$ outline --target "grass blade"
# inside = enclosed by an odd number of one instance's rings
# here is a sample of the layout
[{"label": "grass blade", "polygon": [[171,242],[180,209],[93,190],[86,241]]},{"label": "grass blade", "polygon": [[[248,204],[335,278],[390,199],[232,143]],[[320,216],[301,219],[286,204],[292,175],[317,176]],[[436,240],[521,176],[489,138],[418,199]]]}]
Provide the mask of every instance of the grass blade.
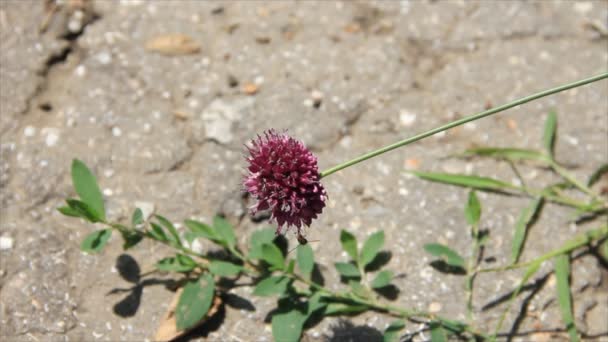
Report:
[{"label": "grass blade", "polygon": [[476,195],[475,191],[471,190],[469,193],[467,204],[465,210],[465,216],[468,223],[472,226],[477,225],[480,219],[481,213],[481,205]]},{"label": "grass blade", "polygon": [[543,144],[545,149],[549,156],[553,159],[555,141],[557,126],[557,117],[556,112],[552,111],[548,113],[547,118],[545,122],[543,138]]},{"label": "grass blade", "polygon": [[543,154],[537,151],[525,149],[507,148],[481,147],[483,148],[475,148],[466,150],[462,155],[465,156],[478,156],[489,157],[497,159],[501,159],[516,162],[524,160],[547,161],[547,157]]},{"label": "grass blade", "polygon": [[591,187],[593,185],[599,180],[602,176],[603,175],[608,173],[608,163],[601,165],[595,172],[594,170],[593,174],[590,177],[587,183],[587,186]]},{"label": "grass blade", "polygon": [[539,197],[534,199],[532,203],[522,211],[516,224],[512,245],[511,263],[515,263],[518,261],[521,254],[527,233],[528,228],[534,223],[535,219],[538,215],[542,207],[543,197]]},{"label": "grass blade", "polygon": [[516,188],[514,185],[501,181],[486,177],[457,174],[425,172],[413,171],[412,173],[422,179],[442,183],[459,186],[467,187],[475,189],[502,191]]},{"label": "grass blade", "polygon": [[559,307],[562,314],[562,318],[570,337],[570,341],[579,341],[579,338],[573,316],[569,281],[570,271],[570,262],[568,254],[562,254],[555,257],[554,261],[555,267],[555,272],[557,283],[557,295]]}]

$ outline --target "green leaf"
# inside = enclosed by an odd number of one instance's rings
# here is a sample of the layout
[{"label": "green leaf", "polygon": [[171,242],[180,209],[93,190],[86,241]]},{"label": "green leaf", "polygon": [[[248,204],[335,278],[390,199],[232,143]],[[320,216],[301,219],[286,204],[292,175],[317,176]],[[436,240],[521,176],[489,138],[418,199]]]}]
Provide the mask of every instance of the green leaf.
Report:
[{"label": "green leaf", "polygon": [[593,186],[604,174],[608,173],[608,163],[601,165],[596,171],[594,171],[588,180],[587,185],[589,187]]},{"label": "green leaf", "polygon": [[573,316],[569,279],[570,273],[570,262],[568,254],[562,254],[555,257],[554,261],[557,289],[557,296],[558,302],[562,316],[562,318],[570,337],[570,341],[579,341],[579,338]]},{"label": "green leaf", "polygon": [[190,272],[196,267],[196,263],[193,264],[187,261],[187,259],[174,257],[168,257],[162,259],[155,264],[156,268],[161,271],[174,272]]},{"label": "green leaf", "polygon": [[232,277],[237,275],[243,270],[242,266],[238,265],[229,262],[214,260],[208,266],[210,272],[217,276],[226,277]]},{"label": "green leaf", "polygon": [[254,232],[251,237],[250,243],[249,258],[254,259],[258,259],[262,258],[262,244],[271,244],[276,236],[275,229],[263,229]]},{"label": "green leaf", "polygon": [[218,236],[225,245],[227,247],[230,249],[234,248],[236,244],[236,237],[233,230],[232,225],[228,221],[223,218],[219,216],[215,216],[213,220],[213,226]]},{"label": "green leaf", "polygon": [[123,249],[126,250],[133,247],[139,243],[143,239],[143,235],[139,233],[131,231],[132,230],[122,230],[121,233],[122,236],[124,241],[123,244]]},{"label": "green leaf", "polygon": [[169,239],[173,242],[180,246],[182,245],[181,240],[179,234],[174,226],[169,220],[164,217],[159,215],[155,215],[156,219],[160,222],[160,224],[164,227],[169,231],[170,235]]},{"label": "green leaf", "polygon": [[165,233],[161,226],[155,223],[151,222],[150,225],[152,229],[148,232],[151,236],[157,240],[162,241],[169,241],[169,239]]},{"label": "green leaf", "polygon": [[297,249],[297,260],[298,266],[300,270],[305,277],[305,278],[309,279],[313,270],[314,266],[314,255],[312,249],[309,245],[300,245]]},{"label": "green leaf", "polygon": [[434,256],[438,257],[445,261],[448,265],[456,267],[465,268],[465,262],[463,258],[459,254],[448,247],[441,244],[435,243],[432,243],[424,245],[424,249],[429,253]]},{"label": "green leaf", "polygon": [[525,240],[527,233],[528,228],[533,224],[539,212],[542,207],[543,197],[539,197],[534,199],[530,205],[523,209],[516,223],[516,225],[512,244],[511,263],[516,263],[519,259]]},{"label": "green leaf", "polygon": [[469,193],[468,200],[465,209],[465,216],[468,223],[472,226],[477,225],[480,219],[481,213],[481,205],[474,190],[471,190]]},{"label": "green leaf", "polygon": [[262,280],[256,285],[254,289],[253,294],[257,296],[265,296],[280,295],[286,292],[287,289],[290,282],[289,278],[282,276],[271,276]]},{"label": "green leaf", "polygon": [[368,289],[364,286],[358,281],[354,280],[349,280],[348,284],[351,289],[353,294],[361,298],[368,298],[370,294]]},{"label": "green leaf", "polygon": [[349,231],[341,230],[340,236],[340,240],[343,250],[350,256],[352,260],[357,261],[358,259],[357,242],[355,236],[348,232]]},{"label": "green leaf", "polygon": [[77,193],[83,202],[87,204],[93,212],[95,217],[100,221],[105,220],[105,211],[103,198],[95,177],[85,164],[81,161],[75,158],[72,163],[72,169],[71,171],[73,184]]},{"label": "green leaf", "polygon": [[73,199],[66,199],[66,202],[71,210],[71,213],[79,213],[78,215],[92,223],[100,222],[100,219],[91,207],[84,202],[79,200]]},{"label": "green leaf", "polygon": [[[60,213],[66,216],[75,217],[82,217],[82,215],[81,212],[68,206],[58,207],[57,209]],[[83,217],[83,218],[87,218],[85,217]]]},{"label": "green leaf", "polygon": [[506,160],[514,162],[524,160],[547,161],[547,157],[543,154],[537,151],[524,149],[510,148],[501,148],[485,147],[483,148],[478,148],[470,149],[466,150],[463,154],[465,156],[477,156],[490,157],[492,158]]},{"label": "green leaf", "polygon": [[112,229],[104,229],[102,230],[98,230],[88,235],[84,239],[81,244],[81,250],[88,253],[96,253],[102,250],[102,249],[107,243],[112,233]]},{"label": "green leaf", "polygon": [[364,267],[368,265],[377,255],[381,249],[384,244],[385,237],[383,231],[379,231],[371,235],[365,242],[362,248],[360,258],[360,264]]},{"label": "green leaf", "polygon": [[327,303],[323,302],[324,296],[320,291],[319,292],[315,292],[309,299],[307,305],[307,315],[309,316],[313,314],[316,311],[326,307]]},{"label": "green leaf", "polygon": [[399,341],[400,333],[405,327],[405,321],[403,320],[398,320],[394,321],[388,326],[384,332],[383,338],[383,342],[397,342]]},{"label": "green leaf", "polygon": [[468,325],[462,322],[455,320],[450,320],[443,318],[439,317],[435,318],[438,320],[445,329],[453,333],[458,334],[463,333],[466,329]]},{"label": "green leaf", "polygon": [[134,228],[144,223],[143,213],[142,210],[140,208],[136,208],[133,213],[132,216],[131,221],[132,225]]},{"label": "green leaf", "polygon": [[189,282],[185,285],[182,293],[180,296],[176,310],[176,325],[178,330],[185,330],[194,326],[205,317],[213,302],[215,286],[213,276],[207,272],[201,276],[198,280]]},{"label": "green leaf", "polygon": [[546,151],[549,157],[553,158],[555,141],[557,126],[557,117],[556,112],[552,111],[548,113],[547,118],[545,122],[543,138],[543,144]]},{"label": "green leaf", "polygon": [[469,175],[443,173],[421,172],[411,172],[420,178],[431,181],[436,182],[459,186],[468,187],[475,189],[490,190],[504,190],[516,188],[514,185],[501,181],[486,177],[473,176]]},{"label": "green leaf", "polygon": [[278,269],[284,269],[285,260],[283,255],[280,250],[275,244],[270,243],[266,243],[262,245],[262,259],[272,266]]},{"label": "green leaf", "polygon": [[358,268],[354,265],[350,263],[348,263],[338,262],[334,264],[337,270],[343,278],[349,278],[356,277],[360,279],[361,275]]},{"label": "green leaf", "polygon": [[273,337],[275,341],[286,342],[299,342],[302,333],[303,327],[308,315],[302,311],[288,299],[279,301],[278,311],[272,316],[272,321],[271,321]]},{"label": "green leaf", "polygon": [[218,239],[217,235],[213,229],[209,226],[201,222],[193,220],[185,220],[184,223],[190,230],[190,231],[196,235],[196,237],[200,237],[205,238],[211,240],[216,240]]},{"label": "green leaf", "polygon": [[430,324],[430,329],[431,341],[434,342],[446,342],[447,340],[446,332],[445,331],[440,323],[441,322],[433,321]]},{"label": "green leaf", "polygon": [[388,270],[384,270],[379,272],[370,284],[371,287],[376,289],[384,287],[390,284],[391,280],[392,280],[393,276],[392,272]]},{"label": "green leaf", "polygon": [[329,303],[324,311],[324,315],[334,315],[351,314],[355,314],[363,312],[369,308],[365,305],[358,304],[352,303],[347,303],[337,302],[335,303]]}]

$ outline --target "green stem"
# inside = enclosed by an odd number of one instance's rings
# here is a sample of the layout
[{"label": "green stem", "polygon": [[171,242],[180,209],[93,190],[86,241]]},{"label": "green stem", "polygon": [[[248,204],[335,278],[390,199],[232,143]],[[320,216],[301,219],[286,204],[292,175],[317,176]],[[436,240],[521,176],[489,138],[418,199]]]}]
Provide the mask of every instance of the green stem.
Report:
[{"label": "green stem", "polygon": [[595,200],[601,200],[597,194],[593,192],[590,188],[581,183],[565,169],[558,164],[558,163],[551,159],[549,162],[554,171],[566,180],[572,184],[583,192],[591,196]]},{"label": "green stem", "polygon": [[400,147],[404,146],[435,134],[466,123],[506,110],[543,97],[587,84],[603,79],[608,78],[608,72],[606,72],[595,76],[570,83],[521,98],[500,106],[457,120],[447,124],[425,132],[365,154],[346,162],[327,169],[321,172],[320,177],[322,178],[353,165],[377,156]]},{"label": "green stem", "polygon": [[608,225],[598,228],[584,233],[567,242],[561,247],[530,261],[500,267],[480,269],[476,271],[479,273],[498,272],[522,268],[528,267],[538,262],[543,262],[556,256],[562,254],[567,253],[593,242],[608,237]]}]

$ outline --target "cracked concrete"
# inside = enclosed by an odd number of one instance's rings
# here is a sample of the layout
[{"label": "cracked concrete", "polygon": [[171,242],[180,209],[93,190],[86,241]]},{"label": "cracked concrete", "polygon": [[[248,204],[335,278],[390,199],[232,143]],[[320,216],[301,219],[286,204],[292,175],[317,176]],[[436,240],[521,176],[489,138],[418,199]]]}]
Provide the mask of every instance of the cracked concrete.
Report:
[{"label": "cracked concrete", "polygon": [[[58,215],[54,209],[73,192],[68,171],[72,157],[84,160],[98,176],[111,220],[127,220],[136,201],[145,202],[177,223],[192,216],[208,222],[219,211],[235,224],[240,243],[245,245],[251,232],[269,224],[253,222],[245,213],[247,202],[241,197],[242,145],[269,127],[290,132],[317,153],[321,170],[370,150],[477,111],[546,88],[605,71],[608,65],[607,39],[590,24],[607,26],[608,5],[605,1],[553,2],[426,1],[374,2],[214,2],[180,1],[178,7],[169,2],[121,1],[69,2],[59,9],[43,34],[39,28],[47,16],[41,1],[0,1],[0,235],[14,242],[11,248],[0,251],[0,335],[8,341],[69,340],[143,340],[151,337],[172,296],[169,276],[161,275],[141,287],[141,305],[120,317],[115,307],[137,292],[121,291],[136,286],[116,273],[121,244],[115,238],[101,255],[88,256],[77,250],[81,240],[93,227]],[[325,212],[307,233],[310,240],[323,239],[323,243],[312,244],[328,288],[341,288],[331,262],[347,259],[339,247],[339,229],[346,228],[360,239],[383,228],[392,257],[387,268],[402,276],[393,282],[400,291],[393,304],[410,308],[437,309],[444,316],[464,319],[463,278],[436,273],[428,264],[431,259],[421,250],[424,243],[441,241],[466,254],[470,245],[462,212],[466,191],[413,179],[404,169],[415,168],[452,172],[471,172],[510,180],[514,177],[508,165],[487,161],[443,158],[473,145],[539,148],[546,111],[556,109],[560,120],[557,155],[581,180],[608,159],[607,81],[603,81],[526,105],[447,132],[328,177],[324,182],[331,199]],[[577,326],[590,335],[605,334],[607,272],[589,254],[575,261],[573,279]],[[263,321],[275,300],[252,297],[250,288],[240,287],[230,293],[251,300],[255,311],[226,307],[222,324],[191,339],[270,341],[270,326]],[[491,231],[486,254],[501,265],[507,261],[514,222],[527,201],[523,198],[481,194],[484,227]],[[530,259],[551,249],[588,227],[569,223],[573,212],[550,204],[530,233],[522,259]],[[330,317],[305,332],[305,340],[338,340],[377,337],[391,319],[373,312],[341,320]],[[513,289],[521,272],[479,276],[475,304],[479,326],[492,330],[504,305],[483,309]],[[554,282],[550,276],[528,305],[520,330],[535,331],[562,327],[554,297]],[[145,49],[148,39],[169,33],[183,33],[202,46],[198,54],[168,57]],[[144,274],[167,250],[145,242],[130,253]],[[521,170],[527,182],[545,184],[557,178],[545,171],[527,167]],[[515,305],[504,326],[509,327],[518,319]],[[256,92],[247,94],[244,85],[255,85]],[[411,323],[406,329],[410,333],[421,328]]]}]

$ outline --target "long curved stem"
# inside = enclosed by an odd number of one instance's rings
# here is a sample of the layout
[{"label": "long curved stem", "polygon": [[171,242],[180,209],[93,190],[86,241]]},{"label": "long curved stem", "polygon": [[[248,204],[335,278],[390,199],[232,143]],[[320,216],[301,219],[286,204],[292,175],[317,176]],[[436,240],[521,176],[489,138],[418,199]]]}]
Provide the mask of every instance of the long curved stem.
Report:
[{"label": "long curved stem", "polygon": [[430,130],[370,152],[348,161],[325,170],[320,173],[321,178],[325,177],[343,169],[395,149],[404,146],[448,129],[497,113],[534,100],[560,92],[587,84],[603,79],[608,78],[608,71],[601,74],[574,82],[543,91],[515,100],[503,105],[463,118]]}]

